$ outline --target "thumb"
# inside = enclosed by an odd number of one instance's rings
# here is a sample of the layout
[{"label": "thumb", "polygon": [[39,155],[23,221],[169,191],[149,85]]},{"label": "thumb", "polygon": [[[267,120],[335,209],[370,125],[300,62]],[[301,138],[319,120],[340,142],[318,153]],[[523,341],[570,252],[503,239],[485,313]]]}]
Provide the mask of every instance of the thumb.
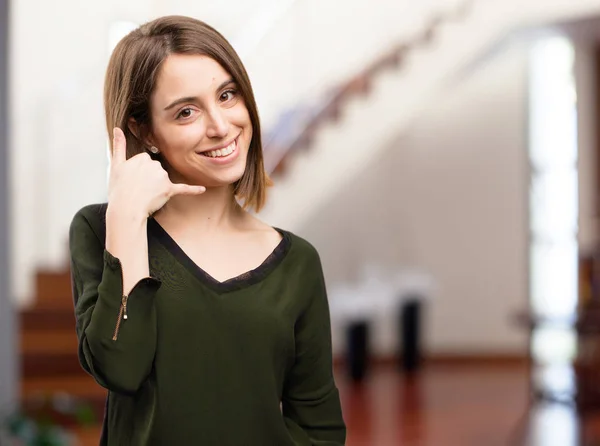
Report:
[{"label": "thumb", "polygon": [[126,140],[125,136],[123,132],[118,126],[113,129],[113,144],[111,158],[111,164],[115,166],[122,163],[126,161]]},{"label": "thumb", "polygon": [[171,187],[171,196],[178,195],[198,195],[205,192],[207,189],[203,186],[190,185],[178,183],[174,183]]}]

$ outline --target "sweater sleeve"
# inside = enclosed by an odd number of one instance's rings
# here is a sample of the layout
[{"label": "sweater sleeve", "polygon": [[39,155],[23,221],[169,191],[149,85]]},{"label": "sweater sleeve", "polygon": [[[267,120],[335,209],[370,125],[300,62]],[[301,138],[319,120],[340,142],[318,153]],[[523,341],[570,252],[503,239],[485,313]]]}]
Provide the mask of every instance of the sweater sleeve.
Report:
[{"label": "sweater sleeve", "polygon": [[86,207],[75,215],[71,223],[69,234],[69,243],[71,259],[72,290],[73,294],[76,320],[76,328],[79,345],[79,359],[82,366],[102,386],[112,391],[128,394],[136,393],[150,372],[155,354],[157,330],[156,325],[156,316],[153,298],[161,283],[156,278],[146,278],[139,281],[129,294],[125,314],[122,307],[122,290],[123,284],[121,262],[104,248],[103,232],[97,228],[105,224],[96,224],[97,215],[85,212]]},{"label": "sweater sleeve", "polygon": [[306,309],[297,321],[295,329],[296,359],[284,387],[282,402],[282,411],[288,429],[297,446],[339,446],[345,444],[346,429],[342,414],[339,393],[333,378],[331,330],[329,308],[320,261],[317,256],[318,271],[315,285]]}]

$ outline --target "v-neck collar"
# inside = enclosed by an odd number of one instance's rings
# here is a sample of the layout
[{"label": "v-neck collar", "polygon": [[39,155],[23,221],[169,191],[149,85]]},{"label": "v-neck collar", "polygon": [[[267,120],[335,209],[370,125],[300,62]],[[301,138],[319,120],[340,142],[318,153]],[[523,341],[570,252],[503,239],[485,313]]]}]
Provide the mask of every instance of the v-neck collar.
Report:
[{"label": "v-neck collar", "polygon": [[229,292],[248,287],[261,281],[265,278],[279,265],[286,255],[291,245],[291,238],[288,232],[278,228],[273,228],[282,235],[282,239],[271,253],[258,267],[222,282],[213,277],[192,260],[162,226],[151,216],[148,220],[148,228],[152,233],[171,254],[202,283],[213,290],[219,293]]}]

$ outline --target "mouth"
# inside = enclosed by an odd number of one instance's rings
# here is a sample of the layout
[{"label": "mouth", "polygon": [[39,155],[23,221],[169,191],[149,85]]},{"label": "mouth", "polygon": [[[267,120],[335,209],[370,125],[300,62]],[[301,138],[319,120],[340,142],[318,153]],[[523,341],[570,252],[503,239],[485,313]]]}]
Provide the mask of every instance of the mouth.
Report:
[{"label": "mouth", "polygon": [[224,160],[229,158],[235,155],[238,149],[237,142],[238,144],[239,135],[226,146],[219,149],[211,150],[198,153],[205,157],[218,160]]}]

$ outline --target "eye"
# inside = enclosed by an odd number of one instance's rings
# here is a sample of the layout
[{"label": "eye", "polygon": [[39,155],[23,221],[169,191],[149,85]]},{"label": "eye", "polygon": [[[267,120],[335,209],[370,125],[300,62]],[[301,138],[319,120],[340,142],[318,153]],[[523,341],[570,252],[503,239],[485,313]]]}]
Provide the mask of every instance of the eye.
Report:
[{"label": "eye", "polygon": [[193,112],[193,109],[189,107],[187,107],[183,109],[177,114],[176,119],[186,119],[191,117]]},{"label": "eye", "polygon": [[233,89],[232,89],[225,91],[221,94],[220,99],[224,102],[226,102],[235,98],[238,94],[237,90]]}]

